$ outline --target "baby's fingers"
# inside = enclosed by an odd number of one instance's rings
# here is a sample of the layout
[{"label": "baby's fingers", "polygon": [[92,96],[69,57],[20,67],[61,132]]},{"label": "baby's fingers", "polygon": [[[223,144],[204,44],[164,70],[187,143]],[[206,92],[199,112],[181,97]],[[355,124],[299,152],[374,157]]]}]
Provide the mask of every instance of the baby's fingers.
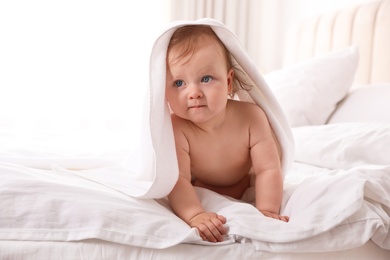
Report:
[{"label": "baby's fingers", "polygon": [[226,223],[226,218],[215,213],[211,212],[205,212],[199,214],[191,219],[190,223],[189,223],[191,227],[196,227],[198,230],[203,240],[207,240],[211,242],[219,242],[223,241],[223,237],[226,233],[225,227],[222,225]]},{"label": "baby's fingers", "polygon": [[287,216],[279,216],[279,219],[285,222],[288,222],[289,221],[289,217]]},{"label": "baby's fingers", "polygon": [[277,214],[270,216],[275,219],[281,220],[282,221],[287,222],[289,221],[289,217],[288,216],[284,216]]},{"label": "baby's fingers", "polygon": [[274,213],[266,211],[260,211],[262,212],[264,216],[280,220],[286,222],[290,221],[289,220],[289,217],[287,216],[282,216],[276,213]]},{"label": "baby's fingers", "polygon": [[211,219],[211,223],[214,224],[209,227],[210,230],[217,239],[219,241],[223,241],[223,237],[222,236],[226,234],[226,230],[223,224],[227,222],[222,222],[218,219]]},{"label": "baby's fingers", "polygon": [[217,218],[223,223],[221,224],[226,224],[226,220],[227,222],[226,218],[220,215],[217,215]]},{"label": "baby's fingers", "polygon": [[200,233],[201,238],[210,242],[217,242],[222,241],[222,237],[217,230],[213,225],[207,223],[203,223],[197,227]]}]

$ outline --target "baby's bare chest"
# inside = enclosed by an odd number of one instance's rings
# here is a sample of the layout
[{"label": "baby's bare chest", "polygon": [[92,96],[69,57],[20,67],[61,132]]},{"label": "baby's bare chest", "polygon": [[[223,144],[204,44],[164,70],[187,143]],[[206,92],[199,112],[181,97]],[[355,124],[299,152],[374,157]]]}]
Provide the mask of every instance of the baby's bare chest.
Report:
[{"label": "baby's bare chest", "polygon": [[191,171],[194,176],[206,183],[216,185],[233,185],[244,177],[249,171],[251,167],[251,161],[248,137],[244,135],[240,135],[236,137],[222,136],[210,138],[205,137],[199,139],[189,140],[190,148]]}]

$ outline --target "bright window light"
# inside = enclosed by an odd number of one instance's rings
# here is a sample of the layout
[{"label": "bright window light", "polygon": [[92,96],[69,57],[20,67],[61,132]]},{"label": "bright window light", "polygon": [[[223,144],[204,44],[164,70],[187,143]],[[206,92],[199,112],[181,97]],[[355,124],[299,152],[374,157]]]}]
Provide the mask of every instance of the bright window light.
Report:
[{"label": "bright window light", "polygon": [[48,0],[22,1],[0,1],[0,127],[8,127],[25,131],[38,131],[48,133],[68,134],[93,133],[99,134],[103,132],[128,131],[129,139],[136,140],[140,131],[139,126],[141,121],[144,93],[148,85],[148,67],[150,50],[157,34],[167,21],[167,1],[155,0],[129,1],[90,1],[80,0],[52,1]]}]

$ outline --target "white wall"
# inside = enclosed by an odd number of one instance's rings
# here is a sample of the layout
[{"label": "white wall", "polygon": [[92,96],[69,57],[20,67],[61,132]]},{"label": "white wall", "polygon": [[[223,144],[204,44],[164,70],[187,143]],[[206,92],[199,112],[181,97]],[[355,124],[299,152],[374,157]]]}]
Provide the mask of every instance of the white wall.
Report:
[{"label": "white wall", "polygon": [[28,132],[37,130],[46,132],[65,133],[84,131],[89,132],[129,129],[129,135],[137,139],[139,121],[141,120],[144,91],[148,84],[148,66],[150,49],[159,30],[167,21],[167,0],[144,0],[136,1],[118,0],[110,1],[76,0],[57,1],[47,0],[14,0],[12,1],[0,1],[0,127],[14,127]]}]

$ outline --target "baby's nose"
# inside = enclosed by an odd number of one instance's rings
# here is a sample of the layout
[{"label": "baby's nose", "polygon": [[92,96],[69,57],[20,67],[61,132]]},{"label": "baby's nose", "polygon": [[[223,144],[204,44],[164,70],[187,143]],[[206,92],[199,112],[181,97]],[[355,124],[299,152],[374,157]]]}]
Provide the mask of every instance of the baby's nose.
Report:
[{"label": "baby's nose", "polygon": [[189,88],[189,98],[192,99],[197,99],[203,97],[203,93],[200,88],[197,84],[191,84]]}]

